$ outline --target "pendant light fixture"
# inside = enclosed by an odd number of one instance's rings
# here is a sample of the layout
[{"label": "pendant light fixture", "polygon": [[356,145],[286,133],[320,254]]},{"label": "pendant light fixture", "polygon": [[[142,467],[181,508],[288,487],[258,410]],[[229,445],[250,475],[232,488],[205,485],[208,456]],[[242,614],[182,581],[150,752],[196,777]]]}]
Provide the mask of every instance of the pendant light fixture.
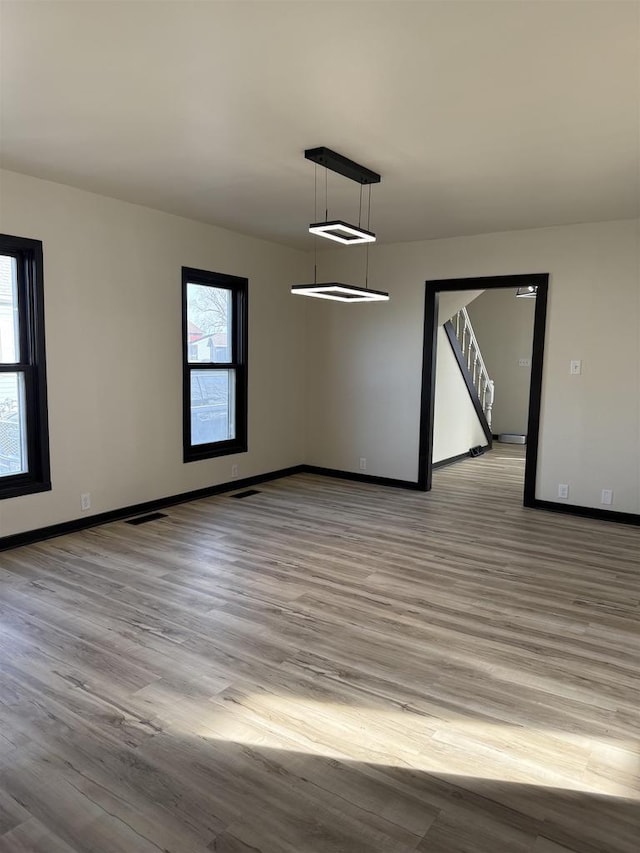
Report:
[{"label": "pendant light fixture", "polygon": [[352,245],[362,243],[375,242],[376,235],[371,232],[339,220],[317,223],[309,225],[310,233],[330,239],[345,245]]},{"label": "pendant light fixture", "polygon": [[[293,294],[344,302],[377,302],[390,300],[387,292],[368,289],[368,255],[369,243],[376,241],[376,234],[370,230],[371,198],[371,184],[380,182],[380,175],[365,167],[325,147],[305,150],[305,158],[316,164],[314,206],[314,214],[317,215],[317,165],[325,167],[325,221],[310,224],[309,231],[316,237],[323,237],[348,246],[366,243],[365,266],[365,287],[335,282],[317,282],[317,240],[314,251],[314,282],[310,284],[295,285],[290,289]],[[328,220],[328,198],[327,177],[328,169],[360,184],[359,222],[357,226],[340,219]],[[363,186],[368,186],[368,201],[367,228],[362,228],[362,214]]]},{"label": "pendant light fixture", "polygon": [[389,301],[388,293],[367,288],[344,284],[337,282],[328,282],[328,283],[293,285],[290,291],[296,295],[310,296],[343,302],[364,302]]},{"label": "pendant light fixture", "polygon": [[[325,168],[325,188],[327,169],[335,172],[355,182],[360,184],[360,215],[362,208],[362,186],[368,185],[370,190],[371,184],[380,182],[381,178],[379,174],[325,147],[320,147],[305,150],[305,158]],[[376,236],[373,232],[362,228],[359,221],[358,226],[339,220],[328,221],[328,209],[325,210],[326,221],[312,224],[308,227],[311,233],[348,245],[367,242],[375,242]]]}]

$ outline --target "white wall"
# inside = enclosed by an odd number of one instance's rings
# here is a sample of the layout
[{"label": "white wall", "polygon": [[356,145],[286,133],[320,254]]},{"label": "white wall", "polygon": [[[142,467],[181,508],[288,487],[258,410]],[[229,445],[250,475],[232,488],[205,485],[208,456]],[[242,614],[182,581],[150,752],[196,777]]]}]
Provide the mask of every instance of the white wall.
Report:
[{"label": "white wall", "polygon": [[443,326],[439,326],[437,333],[437,348],[433,450],[432,459],[434,463],[466,453],[471,447],[487,445],[487,441],[447,335]]},{"label": "white wall", "polygon": [[[243,477],[305,462],[357,472],[359,457],[367,457],[367,473],[415,481],[417,476],[425,279],[549,271],[551,275],[537,497],[555,501],[558,482],[570,483],[570,503],[598,507],[601,488],[614,489],[614,510],[640,512],[640,294],[638,221],[622,221],[372,247],[370,286],[391,291],[390,303],[346,305],[291,298],[289,283],[305,279],[309,258],[293,250],[159,212],[9,172],[0,172],[0,230],[44,241],[47,354],[53,492],[0,501],[0,537],[80,517],[79,495],[90,491],[96,513],[229,480],[231,463],[238,462]],[[250,278],[249,453],[189,464],[182,463],[180,269],[183,264]],[[362,281],[364,253],[353,247],[320,253],[320,278]],[[567,366],[574,357],[583,359],[583,375],[571,378]]]},{"label": "white wall", "polygon": [[308,300],[308,361],[309,369],[307,383],[308,417],[307,425],[308,463],[358,473],[360,457],[367,458],[367,474],[415,481],[418,450],[418,435],[410,412],[419,399],[414,371],[403,368],[422,363],[422,341],[415,336],[407,324],[407,307],[411,318],[422,318],[421,294],[408,294],[408,301],[394,299],[387,303],[355,304],[333,303],[321,300]]},{"label": "white wall", "polygon": [[[640,319],[639,222],[627,220],[401,244],[377,245],[370,250],[370,287],[391,291],[391,302],[368,306],[313,305],[311,317],[308,414],[310,453],[315,464],[357,471],[358,456],[367,455],[369,473],[416,481],[417,473],[425,279],[450,278],[540,272],[551,273],[543,387],[537,498],[557,501],[557,483],[570,483],[570,503],[600,508],[600,489],[614,489],[613,511],[640,512]],[[361,282],[364,267],[362,254],[353,248],[322,253],[319,266],[320,279]],[[569,360],[583,359],[583,375],[569,376]]]},{"label": "white wall", "polygon": [[482,289],[473,291],[464,291],[442,292],[438,301],[438,323],[443,324],[452,318],[464,307],[468,306],[471,302],[477,299],[483,293]]},{"label": "white wall", "polygon": [[[305,462],[304,411],[305,305],[290,296],[289,287],[307,267],[305,255],[276,245],[156,211],[9,172],[0,172],[0,230],[4,233],[43,240],[45,263],[45,302],[52,492],[0,501],[0,537],[79,517],[80,493],[91,492],[93,514],[230,480],[231,463],[238,463],[241,478]],[[181,267],[185,265],[249,278],[249,450],[246,454],[184,464],[182,458]]]},{"label": "white wall", "polygon": [[[508,432],[527,434],[531,370],[530,363],[532,352],[535,298],[515,298],[516,289],[488,289],[467,308],[489,375],[495,384],[495,396],[492,414],[492,433]],[[519,366],[520,359],[529,359],[529,366]]]}]

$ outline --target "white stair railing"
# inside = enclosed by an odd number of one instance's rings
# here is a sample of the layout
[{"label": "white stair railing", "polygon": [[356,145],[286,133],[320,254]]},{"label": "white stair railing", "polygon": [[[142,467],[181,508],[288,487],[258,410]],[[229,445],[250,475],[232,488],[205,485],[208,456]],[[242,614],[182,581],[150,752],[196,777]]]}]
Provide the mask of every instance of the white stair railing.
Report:
[{"label": "white stair railing", "polygon": [[492,419],[492,412],[495,391],[494,382],[490,378],[483,359],[480,350],[467,310],[463,307],[452,319],[453,326],[479,398],[489,427],[491,427]]}]

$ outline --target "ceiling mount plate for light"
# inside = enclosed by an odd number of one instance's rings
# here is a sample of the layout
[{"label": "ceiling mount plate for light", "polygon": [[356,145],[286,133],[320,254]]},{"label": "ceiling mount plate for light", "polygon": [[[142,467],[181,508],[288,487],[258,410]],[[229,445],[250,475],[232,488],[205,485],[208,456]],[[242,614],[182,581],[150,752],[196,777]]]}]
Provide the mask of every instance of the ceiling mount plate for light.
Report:
[{"label": "ceiling mount plate for light", "polygon": [[311,224],[308,229],[310,233],[330,239],[343,244],[350,245],[364,243],[375,242],[376,238],[376,234],[358,226],[352,225],[341,220],[335,220]]},{"label": "ceiling mount plate for light", "polygon": [[305,150],[305,158],[335,172],[356,182],[365,185],[381,182],[381,176],[375,172],[326,147],[319,147]]},{"label": "ceiling mount plate for light", "polygon": [[318,283],[306,284],[292,286],[291,290],[292,294],[307,296],[342,302],[376,302],[389,300],[389,293],[337,282]]},{"label": "ceiling mount plate for light", "polygon": [[521,298],[536,298],[538,288],[534,285],[527,285],[529,286],[518,287],[516,294],[516,297]]}]

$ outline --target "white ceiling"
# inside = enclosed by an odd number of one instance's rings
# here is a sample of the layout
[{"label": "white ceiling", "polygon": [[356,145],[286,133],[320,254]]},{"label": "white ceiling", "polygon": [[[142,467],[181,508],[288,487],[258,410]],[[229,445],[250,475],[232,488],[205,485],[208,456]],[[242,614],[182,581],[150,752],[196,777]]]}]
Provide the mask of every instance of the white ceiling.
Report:
[{"label": "white ceiling", "polygon": [[[2,93],[0,120],[2,166],[297,246],[310,246],[305,230],[313,215],[313,166],[303,158],[303,149],[324,144],[382,173],[383,182],[374,188],[372,227],[382,241],[415,240],[639,215],[639,4],[635,2],[483,2],[302,2],[110,2],[2,2],[0,7]],[[357,218],[358,185],[329,173],[330,218]]]}]

